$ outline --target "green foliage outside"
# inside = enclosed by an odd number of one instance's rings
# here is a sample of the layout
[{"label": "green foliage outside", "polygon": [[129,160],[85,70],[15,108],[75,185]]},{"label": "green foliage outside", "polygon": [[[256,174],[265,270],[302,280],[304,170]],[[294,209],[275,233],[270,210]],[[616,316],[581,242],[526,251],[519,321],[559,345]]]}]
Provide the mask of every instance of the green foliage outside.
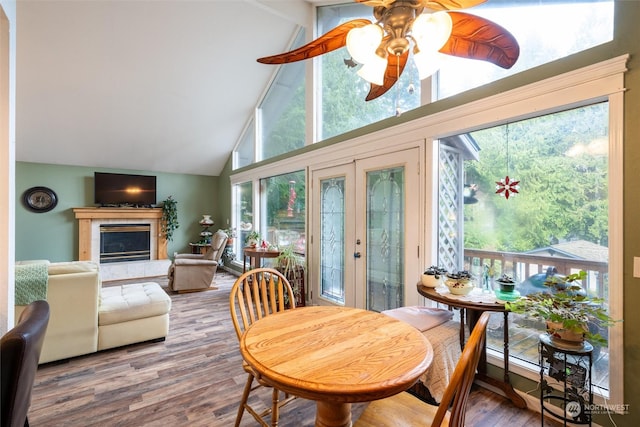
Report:
[{"label": "green foliage outside", "polygon": [[[304,232],[305,213],[306,211],[305,200],[306,196],[305,177],[304,170],[276,176],[265,179],[267,216],[267,226],[279,229],[292,229],[300,232]],[[292,210],[289,215],[288,209],[291,201]],[[291,193],[292,188],[295,196],[292,202]]]},{"label": "green foliage outside", "polygon": [[[465,184],[478,184],[477,203],[465,205],[465,247],[501,251],[523,252],[568,240],[581,239],[608,247],[608,165],[608,104],[602,103],[509,124],[492,128],[471,133],[480,148],[480,161],[465,161]],[[496,182],[507,175],[520,181],[520,194],[506,199],[495,194]]]},{"label": "green foliage outside", "polygon": [[[342,48],[321,57],[322,65],[322,134],[320,139],[326,139],[364,126],[396,115],[396,107],[402,112],[417,108],[420,104],[420,82],[413,60],[408,61],[399,81],[385,95],[370,101],[364,101],[370,89],[370,84],[356,74],[361,65],[351,68],[346,66],[344,60],[349,60],[350,56],[346,48]],[[408,91],[413,87],[413,92]]]}]

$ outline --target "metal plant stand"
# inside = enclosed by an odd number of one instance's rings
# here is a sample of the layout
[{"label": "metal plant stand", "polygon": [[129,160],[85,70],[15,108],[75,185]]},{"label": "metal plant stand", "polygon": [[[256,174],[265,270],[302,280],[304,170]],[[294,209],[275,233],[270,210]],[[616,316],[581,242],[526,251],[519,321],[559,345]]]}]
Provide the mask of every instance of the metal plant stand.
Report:
[{"label": "metal plant stand", "polygon": [[[544,426],[544,420],[545,412],[562,421],[566,427],[567,423],[592,426],[591,411],[593,400],[591,375],[593,362],[592,358],[593,346],[586,341],[580,346],[564,346],[553,341],[548,334],[541,334],[539,346],[540,368],[540,381],[541,425]],[[552,401],[560,402],[561,414],[556,411],[552,411]],[[556,380],[562,390],[558,390],[549,384],[548,378]]]}]

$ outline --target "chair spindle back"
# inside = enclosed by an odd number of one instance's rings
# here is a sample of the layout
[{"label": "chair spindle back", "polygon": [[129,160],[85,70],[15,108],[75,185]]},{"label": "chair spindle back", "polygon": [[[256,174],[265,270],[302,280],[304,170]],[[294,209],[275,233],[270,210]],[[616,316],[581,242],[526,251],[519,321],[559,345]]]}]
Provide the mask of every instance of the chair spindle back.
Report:
[{"label": "chair spindle back", "polygon": [[295,297],[290,284],[284,275],[275,269],[267,268],[256,268],[241,275],[235,282],[230,293],[230,306],[231,316],[238,339],[240,339],[245,330],[254,322],[267,316],[288,309],[295,309]]}]

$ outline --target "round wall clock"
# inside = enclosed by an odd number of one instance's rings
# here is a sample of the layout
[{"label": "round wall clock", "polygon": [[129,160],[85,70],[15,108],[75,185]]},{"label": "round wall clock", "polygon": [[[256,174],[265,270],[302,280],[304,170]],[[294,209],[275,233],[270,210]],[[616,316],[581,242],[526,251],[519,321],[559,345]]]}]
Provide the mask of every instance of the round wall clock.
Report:
[{"label": "round wall clock", "polygon": [[50,188],[38,186],[27,189],[23,194],[23,201],[26,207],[31,211],[41,213],[50,211],[56,207],[58,200],[56,193],[52,190]]}]

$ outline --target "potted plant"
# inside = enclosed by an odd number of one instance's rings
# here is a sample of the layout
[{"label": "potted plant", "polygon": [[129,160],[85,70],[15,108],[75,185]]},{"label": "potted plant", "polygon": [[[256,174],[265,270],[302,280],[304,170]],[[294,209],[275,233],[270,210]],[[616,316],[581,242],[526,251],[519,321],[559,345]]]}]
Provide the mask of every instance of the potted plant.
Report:
[{"label": "potted plant", "polygon": [[165,239],[168,241],[172,241],[174,232],[179,226],[178,218],[177,213],[177,201],[170,196],[162,202],[161,232],[165,235]]},{"label": "potted plant", "polygon": [[296,253],[293,244],[281,248],[279,256],[276,259],[276,269],[280,271],[287,279],[292,286],[296,300],[296,306],[305,306],[305,292],[304,288],[306,267],[306,262],[304,257]]},{"label": "potted plant", "polygon": [[473,290],[474,286],[472,282],[472,276],[467,270],[461,270],[456,272],[450,272],[446,274],[445,284],[451,293],[455,295],[467,295]]},{"label": "potted plant", "polygon": [[445,268],[432,265],[423,272],[421,281],[423,285],[429,287],[436,287],[441,283],[444,278],[444,275],[448,272]]},{"label": "potted plant", "polygon": [[249,232],[245,238],[245,242],[247,246],[254,247],[260,242],[261,238],[260,234],[257,230],[253,230]]},{"label": "potted plant", "polygon": [[502,274],[497,280],[501,292],[513,292],[515,288],[515,283],[514,279],[510,276],[506,274]]},{"label": "potted plant", "polygon": [[547,328],[547,332],[553,340],[560,343],[579,344],[586,339],[592,344],[603,346],[607,346],[608,340],[600,334],[600,329],[612,326],[616,321],[609,316],[606,309],[603,298],[589,297],[581,285],[581,280],[587,277],[585,270],[564,276],[553,276],[547,279],[544,284],[550,288],[551,292],[540,292],[527,295],[512,302],[505,302],[505,308],[511,312],[521,314],[528,318],[545,321]]},{"label": "potted plant", "polygon": [[227,241],[226,245],[230,247],[233,243],[234,237],[235,239],[237,235],[236,233],[236,229],[232,227],[220,230],[225,233],[227,236]]}]

